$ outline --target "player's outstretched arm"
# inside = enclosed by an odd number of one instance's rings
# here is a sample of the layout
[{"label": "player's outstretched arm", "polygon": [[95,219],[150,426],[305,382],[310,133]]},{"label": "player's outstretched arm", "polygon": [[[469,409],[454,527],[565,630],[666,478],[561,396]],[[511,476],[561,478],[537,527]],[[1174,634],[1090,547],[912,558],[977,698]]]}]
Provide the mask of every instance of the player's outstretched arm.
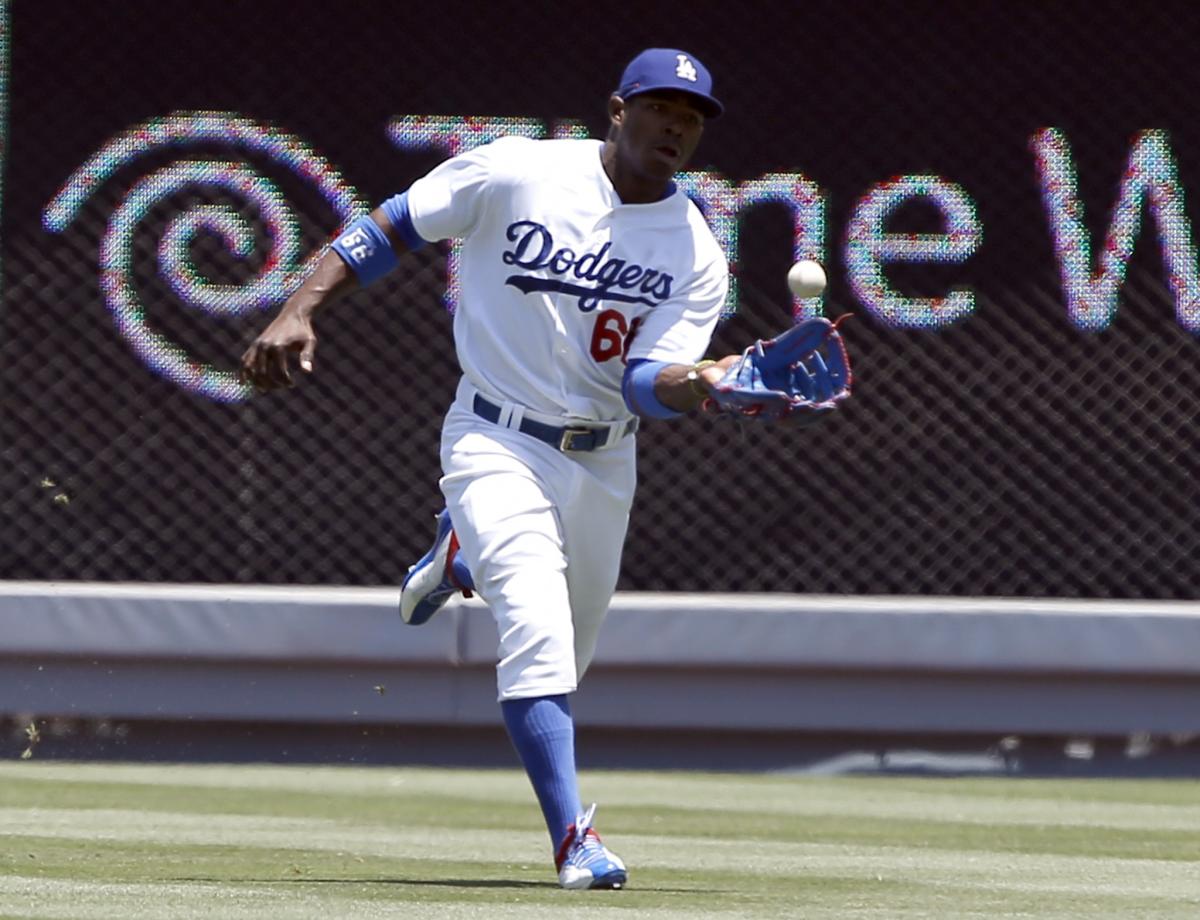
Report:
[{"label": "player's outstretched arm", "polygon": [[[312,371],[317,338],[313,326],[313,317],[325,307],[361,285],[359,277],[338,252],[331,248],[319,260],[316,268],[283,305],[273,320],[243,354],[240,366],[241,378],[261,392],[294,386],[291,362],[298,360],[299,367],[308,374]],[[370,216],[397,255],[406,249],[404,243],[398,239],[385,212],[380,208],[372,212]]]},{"label": "player's outstretched arm", "polygon": [[662,404],[678,412],[688,412],[698,408],[711,393],[713,388],[722,378],[729,367],[740,359],[740,355],[730,355],[713,362],[702,362],[697,365],[668,364],[659,371],[654,384],[655,395]]},{"label": "player's outstretched arm", "polygon": [[707,360],[694,364],[681,364],[645,359],[630,359],[622,381],[622,392],[627,408],[636,415],[651,419],[664,419],[675,418],[700,406],[711,394],[729,367],[738,361],[741,356],[731,355],[716,361]]},{"label": "player's outstretched arm", "polygon": [[838,327],[844,316],[834,323],[821,316],[804,320],[771,339],[757,341],[743,353],[692,365],[675,364],[636,358],[630,360],[621,386],[628,408],[637,415],[652,418],[672,418],[703,405],[713,412],[768,422],[787,421],[803,425],[812,424],[831,414],[851,393],[852,374],[849,356]]}]

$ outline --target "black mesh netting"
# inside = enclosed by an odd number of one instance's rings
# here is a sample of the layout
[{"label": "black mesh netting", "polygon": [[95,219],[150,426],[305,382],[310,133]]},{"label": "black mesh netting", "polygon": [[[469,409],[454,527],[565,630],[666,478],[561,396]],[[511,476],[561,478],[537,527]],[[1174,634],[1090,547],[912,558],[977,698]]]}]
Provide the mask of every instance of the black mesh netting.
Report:
[{"label": "black mesh netting", "polygon": [[[829,313],[856,312],[845,328],[857,375],[854,399],[825,425],[801,433],[701,419],[649,424],[639,437],[640,479],[621,585],[624,589],[1179,598],[1200,596],[1200,466],[1191,436],[1200,377],[1198,341],[1179,318],[1163,245],[1196,259],[1189,233],[1167,236],[1147,206],[1112,323],[1085,333],[1069,320],[1030,137],[1057,127],[1071,145],[1086,229],[1101,250],[1135,135],[1165,130],[1184,190],[1200,176],[1194,13],[1187,4],[1160,3],[1136,11],[1113,4],[925,3],[688,4],[685,15],[659,4],[632,15],[627,4],[452,4],[416,11],[391,5],[138,0],[117,4],[13,3],[10,14],[0,327],[0,578],[393,585],[427,544],[438,507],[438,426],[458,376],[442,294],[448,272],[445,248],[408,255],[390,278],[347,299],[319,321],[318,375],[288,394],[223,403],[187,389],[145,354],[146,336],[161,336],[190,361],[228,372],[269,312],[219,313],[184,301],[162,271],[161,241],[176,214],[214,205],[239,210],[253,237],[240,256],[213,230],[200,230],[185,248],[199,284],[245,286],[269,268],[271,241],[262,207],[226,187],[180,182],[145,207],[127,235],[128,310],[113,312],[116,283],[105,241],[147,176],[215,159],[260,172],[275,182],[300,233],[300,258],[322,245],[340,218],[302,175],[268,153],[230,142],[154,145],[103,175],[66,227],[47,227],[46,209],[66,182],[111,136],[185,111],[211,110],[278,127],[330,162],[369,204],[401,189],[445,154],[398,149],[386,129],[396,115],[477,115],[577,121],[603,133],[603,103],[625,60],[645,45],[685,46],[712,68],[728,115],[709,126],[696,163],[736,184],[777,172],[804,173],[825,194]],[[871,187],[899,175],[937,175],[964,188],[976,204],[983,245],[963,264],[893,266],[888,282],[908,297],[974,290],[974,314],[935,331],[890,325],[851,293],[844,258],[847,223]],[[741,221],[740,312],[719,329],[712,354],[735,350],[786,325],[791,222],[783,205],[761,205]],[[891,231],[920,233],[941,228],[919,205],[896,213]]]}]

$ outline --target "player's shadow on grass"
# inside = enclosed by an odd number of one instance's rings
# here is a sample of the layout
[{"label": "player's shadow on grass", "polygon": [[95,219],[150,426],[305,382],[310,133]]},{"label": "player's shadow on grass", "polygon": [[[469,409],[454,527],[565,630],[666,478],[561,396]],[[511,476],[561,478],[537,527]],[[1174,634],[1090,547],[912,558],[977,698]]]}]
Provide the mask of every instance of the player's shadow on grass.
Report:
[{"label": "player's shadow on grass", "polygon": [[[473,888],[509,888],[559,890],[556,881],[534,881],[503,879],[422,879],[400,878],[315,878],[298,875],[290,878],[252,879],[238,879],[239,882],[262,884],[343,884],[422,887]],[[698,894],[715,893],[715,889],[687,888],[669,888],[661,886],[638,888],[642,892]],[[174,882],[230,882],[229,878],[208,877],[204,878],[191,877],[166,880]]]},{"label": "player's shadow on grass", "polygon": [[[420,886],[483,888],[558,888],[557,883],[552,881],[545,882],[501,879],[422,879],[400,878],[333,878],[309,877],[302,874],[283,878],[249,878],[237,879],[238,882],[260,884],[334,884]],[[224,877],[187,877],[167,880],[174,882],[188,882],[229,883],[231,879]]]},{"label": "player's shadow on grass", "polygon": [[[398,885],[416,887],[432,886],[441,887],[490,888],[514,888],[560,890],[557,881],[540,882],[498,879],[377,879],[366,880],[308,879],[297,877],[281,880],[290,882],[297,881],[333,882],[342,881],[358,884],[371,883],[383,885]],[[691,894],[715,894],[718,889],[690,888],[673,888],[662,886],[639,887],[635,890],[643,892]]]},{"label": "player's shadow on grass", "polygon": [[547,888],[558,888],[557,883],[552,881],[533,881],[502,879],[380,879],[374,880],[377,884],[411,886],[415,887],[434,886],[438,887],[497,888],[523,888],[528,889]]},{"label": "player's shadow on grass", "polygon": [[[396,884],[416,887],[425,886],[483,888],[515,888],[560,890],[556,881],[537,882],[495,879],[489,880],[474,879],[466,880],[441,879],[437,880],[403,879],[373,881],[382,884]],[[635,891],[644,892],[686,894],[716,894],[719,889],[689,888],[673,888],[662,886],[638,886]]]}]

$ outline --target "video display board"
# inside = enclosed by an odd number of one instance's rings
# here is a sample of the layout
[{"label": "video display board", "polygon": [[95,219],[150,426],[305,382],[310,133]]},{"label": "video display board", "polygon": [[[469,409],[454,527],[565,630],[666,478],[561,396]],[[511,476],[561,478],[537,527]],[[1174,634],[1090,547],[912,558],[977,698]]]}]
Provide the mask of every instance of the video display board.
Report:
[{"label": "video display board", "polygon": [[[1200,276],[1192,226],[1200,147],[1192,106],[1199,86],[1184,3],[1137,11],[1095,4],[749,4],[652,5],[635,16],[618,4],[449,4],[416,12],[378,3],[340,11],[316,3],[128,2],[116,6],[58,1],[5,7],[6,122],[0,260],[0,482],[0,578],[296,583],[395,584],[426,545],[438,507],[437,427],[458,379],[448,320],[457,296],[457,248],[451,244],[408,255],[390,278],[352,296],[319,321],[318,374],[293,393],[254,397],[236,378],[237,357],[341,227],[448,156],[501,136],[603,137],[605,101],[625,61],[646,45],[683,46],[708,64],[728,113],[711,124],[681,183],[702,209],[736,272],[712,354],[738,350],[803,315],[855,313],[845,329],[856,370],[856,395],[834,420],[812,431],[769,431],[701,419],[649,424],[639,438],[641,474],[622,583],[626,589],[1193,598],[1200,507],[1192,436],[1200,326]],[[824,263],[832,283],[821,298],[793,300],[783,276],[799,257]]]}]

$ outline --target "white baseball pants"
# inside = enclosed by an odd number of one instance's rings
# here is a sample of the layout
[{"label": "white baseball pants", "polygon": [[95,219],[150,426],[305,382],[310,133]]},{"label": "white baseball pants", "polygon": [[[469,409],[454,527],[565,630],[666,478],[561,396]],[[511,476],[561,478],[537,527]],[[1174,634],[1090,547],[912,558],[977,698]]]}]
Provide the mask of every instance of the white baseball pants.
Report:
[{"label": "white baseball pants", "polygon": [[[593,657],[599,630],[615,590],[636,480],[635,438],[629,435],[610,448],[589,452],[563,452],[527,434],[480,418],[470,407],[474,389],[464,384],[446,417],[441,442],[442,477],[440,485],[476,590],[492,611],[499,630],[498,692],[500,701],[574,692]],[[511,408],[505,405],[504,422]]]}]

